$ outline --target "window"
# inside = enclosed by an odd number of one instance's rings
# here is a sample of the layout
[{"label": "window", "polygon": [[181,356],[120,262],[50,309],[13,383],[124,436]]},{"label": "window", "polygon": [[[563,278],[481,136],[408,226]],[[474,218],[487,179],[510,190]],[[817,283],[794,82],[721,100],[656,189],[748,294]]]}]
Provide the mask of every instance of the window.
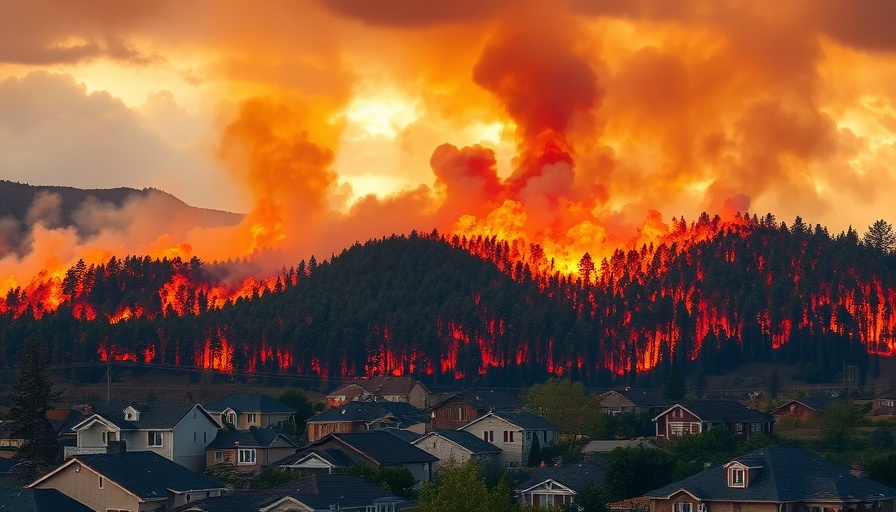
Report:
[{"label": "window", "polygon": [[235,413],[226,413],[225,420],[226,422],[232,425],[236,425],[236,420]]},{"label": "window", "polygon": [[238,464],[248,465],[255,464],[256,460],[256,449],[239,449],[238,458]]},{"label": "window", "polygon": [[693,512],[693,504],[689,502],[680,502],[675,504],[675,512]]},{"label": "window", "polygon": [[548,441],[548,431],[544,430],[543,433],[544,443],[547,443]]},{"label": "window", "polygon": [[98,479],[98,488],[103,489],[104,487],[104,478],[103,476],[99,476]]},{"label": "window", "polygon": [[507,442],[512,443],[514,442],[514,432],[512,431],[504,431],[503,434],[504,442],[507,443]]},{"label": "window", "polygon": [[731,487],[745,487],[745,473],[744,469],[740,468],[731,468]]},{"label": "window", "polygon": [[762,431],[762,423],[752,423],[751,426],[751,432],[753,433],[757,433]]},{"label": "window", "polygon": [[247,414],[247,422],[250,424],[255,424],[256,422],[256,416],[258,416],[254,413],[249,413],[251,414]]},{"label": "window", "polygon": [[102,434],[102,442],[104,445],[107,444],[108,440],[108,433],[105,431],[103,431]]},{"label": "window", "polygon": [[466,421],[466,411],[463,407],[453,408],[453,412],[452,416],[453,420],[458,421]]},{"label": "window", "polygon": [[156,431],[148,431],[148,437],[147,446],[152,447],[162,447],[162,432]]},{"label": "window", "polygon": [[741,423],[737,423],[736,426],[735,431],[736,429],[736,434],[742,434],[743,432],[743,424]]},{"label": "window", "polygon": [[222,462],[224,458],[223,451],[215,451],[214,454],[214,459],[216,463],[218,462]]},{"label": "window", "polygon": [[484,431],[483,434],[483,440],[487,442],[493,443],[494,441],[494,431]]},{"label": "window", "polygon": [[526,441],[531,440],[532,431],[526,431]]},{"label": "window", "polygon": [[203,435],[203,442],[206,444],[208,444],[207,437],[207,432],[204,432]]}]

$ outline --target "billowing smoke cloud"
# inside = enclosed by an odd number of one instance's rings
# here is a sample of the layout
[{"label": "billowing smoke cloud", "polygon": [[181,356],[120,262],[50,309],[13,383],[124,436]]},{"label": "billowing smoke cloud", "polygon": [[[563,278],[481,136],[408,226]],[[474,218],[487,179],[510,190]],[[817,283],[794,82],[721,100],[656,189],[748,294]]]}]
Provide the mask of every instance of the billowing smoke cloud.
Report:
[{"label": "billowing smoke cloud", "polygon": [[[123,176],[140,176],[131,186],[153,186],[182,195],[165,184],[201,168],[205,187],[226,181],[249,197],[243,221],[234,226],[192,228],[174,221],[169,229],[134,212],[150,200],[113,210],[98,204],[82,210],[76,230],[60,225],[50,198],[35,204],[28,227],[0,221],[0,247],[17,253],[0,270],[46,260],[44,253],[54,246],[65,261],[95,246],[109,252],[144,250],[183,252],[208,260],[262,254],[287,260],[328,255],[355,241],[417,229],[495,235],[543,245],[547,255],[573,266],[586,250],[596,259],[633,240],[656,239],[673,217],[770,211],[788,221],[796,216],[840,230],[893,215],[887,192],[896,184],[896,34],[891,27],[895,8],[892,0],[797,0],[792,2],[717,0],[567,0],[563,2],[461,1],[422,6],[409,0],[370,3],[338,0],[274,1],[264,9],[240,0],[221,10],[216,2],[81,2],[76,6],[45,0],[45,10],[11,4],[0,22],[0,63],[37,67],[50,62],[76,66],[98,61],[181,69],[188,84],[200,83],[219,116],[213,134],[216,158],[184,150],[191,137],[176,130],[180,114],[175,94],[155,90],[140,114],[103,92],[91,93],[67,76],[39,72],[0,81],[0,150],[4,178],[58,183],[64,176],[82,177],[67,184],[94,187],[121,185]],[[402,183],[389,192],[353,197],[352,182],[360,178]],[[396,170],[379,177],[355,151],[363,145],[364,153],[394,164]]]}]

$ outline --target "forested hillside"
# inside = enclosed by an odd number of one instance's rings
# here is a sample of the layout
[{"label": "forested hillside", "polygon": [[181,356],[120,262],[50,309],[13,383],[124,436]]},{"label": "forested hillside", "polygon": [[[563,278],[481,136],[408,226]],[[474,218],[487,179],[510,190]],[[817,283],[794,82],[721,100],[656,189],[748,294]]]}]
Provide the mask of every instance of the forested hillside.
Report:
[{"label": "forested hillside", "polygon": [[76,265],[61,279],[48,278],[42,286],[11,290],[0,302],[0,366],[14,367],[28,338],[37,337],[46,343],[51,364],[70,364],[72,377],[89,380],[101,377],[104,369],[80,364],[113,359],[160,365],[193,366],[237,374],[284,372],[335,380],[361,374],[412,374],[427,382],[479,381],[517,386],[553,375],[570,375],[595,385],[660,383],[675,364],[690,374],[726,373],[744,362],[779,361],[798,365],[802,377],[811,381],[832,380],[844,363],[859,365],[861,379],[875,372],[877,357],[896,354],[896,259],[862,242],[854,230],[832,237],[822,227],[745,217],[727,223],[705,215],[692,224],[677,219],[674,232],[652,245],[617,251],[611,258],[596,263],[583,254],[578,277],[550,272],[538,246],[520,247],[497,239],[446,237],[436,233],[389,237],[355,245],[324,261],[303,261],[271,278],[227,281],[242,262],[219,264],[143,257],[113,258],[103,265]]}]

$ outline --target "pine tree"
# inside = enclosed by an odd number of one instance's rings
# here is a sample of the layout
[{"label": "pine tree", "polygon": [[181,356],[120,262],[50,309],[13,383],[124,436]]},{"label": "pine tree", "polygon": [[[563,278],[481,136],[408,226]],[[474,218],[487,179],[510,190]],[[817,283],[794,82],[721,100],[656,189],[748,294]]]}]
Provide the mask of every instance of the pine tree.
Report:
[{"label": "pine tree", "polygon": [[885,254],[891,254],[896,248],[896,235],[891,224],[882,219],[874,222],[868,229],[863,237],[863,243],[876,251]]},{"label": "pine tree", "polygon": [[15,431],[23,436],[24,442],[15,455],[19,459],[49,462],[57,458],[59,449],[55,433],[46,416],[46,412],[52,408],[50,404],[59,400],[60,393],[52,391],[52,383],[47,375],[43,349],[40,341],[36,338],[30,338],[24,356],[24,366],[21,370],[15,390],[14,403],[10,413]]}]

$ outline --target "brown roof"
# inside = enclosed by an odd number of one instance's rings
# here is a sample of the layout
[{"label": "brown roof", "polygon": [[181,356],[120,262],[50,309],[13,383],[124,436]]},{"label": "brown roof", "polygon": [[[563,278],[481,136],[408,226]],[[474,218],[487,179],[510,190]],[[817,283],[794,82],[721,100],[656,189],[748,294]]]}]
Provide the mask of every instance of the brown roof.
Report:
[{"label": "brown roof", "polygon": [[418,382],[416,379],[406,376],[373,376],[354,379],[352,383],[364,389],[367,393],[379,395],[408,395]]}]

